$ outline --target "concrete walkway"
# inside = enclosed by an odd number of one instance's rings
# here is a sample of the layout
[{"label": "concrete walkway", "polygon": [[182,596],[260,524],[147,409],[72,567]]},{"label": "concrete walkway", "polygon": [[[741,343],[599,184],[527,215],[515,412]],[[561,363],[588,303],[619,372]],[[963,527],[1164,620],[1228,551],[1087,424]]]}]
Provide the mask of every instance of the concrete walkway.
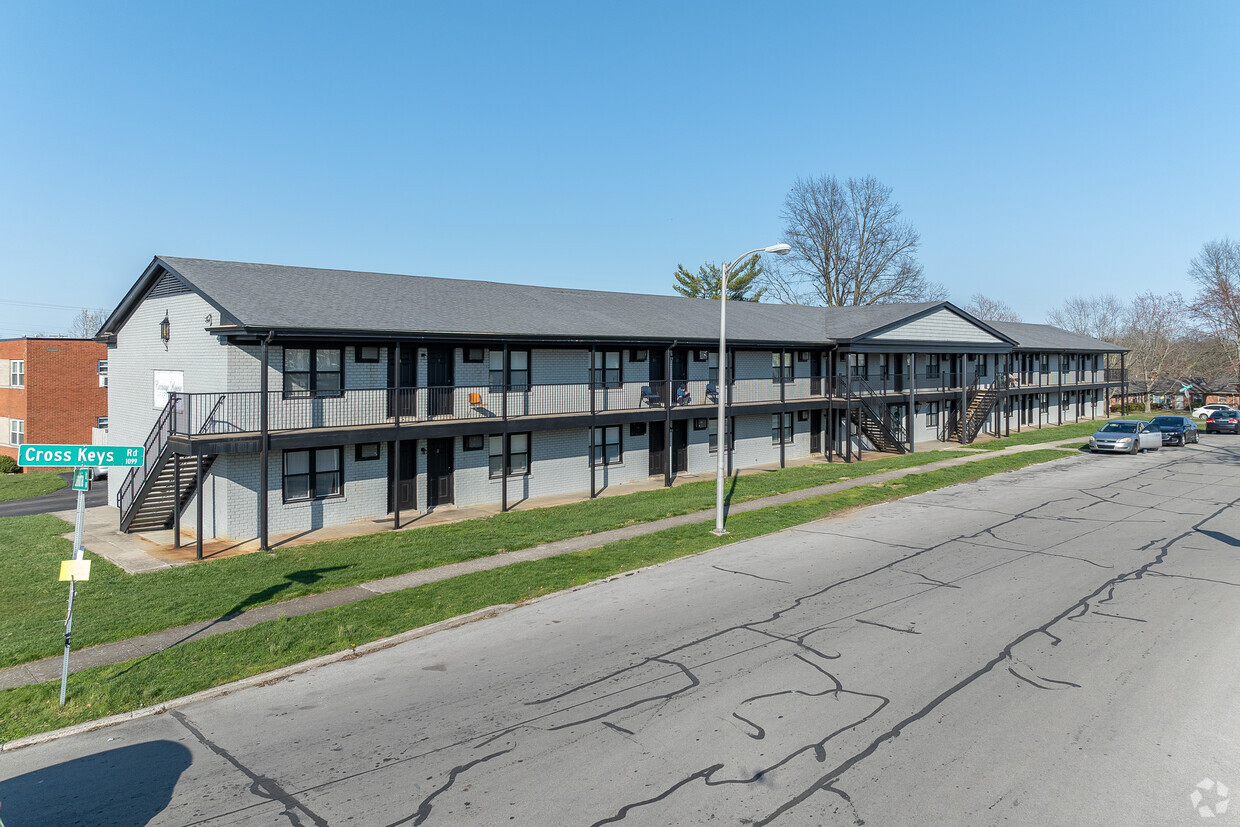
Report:
[{"label": "concrete walkway", "polygon": [[[377,595],[399,591],[471,573],[598,547],[620,540],[651,534],[671,527],[713,521],[715,512],[711,509],[588,535],[579,536],[524,549],[408,573],[260,607],[135,638],[90,647],[70,654],[70,672],[147,656],[188,641],[246,628],[280,617],[294,617],[352,603]],[[973,450],[972,455],[859,477],[739,503],[728,509],[728,514],[740,514],[926,472],[1009,454],[1055,447],[1070,439],[1063,436],[1051,442],[1010,447],[999,451]],[[62,657],[55,656],[0,670],[0,690],[59,679]]]}]

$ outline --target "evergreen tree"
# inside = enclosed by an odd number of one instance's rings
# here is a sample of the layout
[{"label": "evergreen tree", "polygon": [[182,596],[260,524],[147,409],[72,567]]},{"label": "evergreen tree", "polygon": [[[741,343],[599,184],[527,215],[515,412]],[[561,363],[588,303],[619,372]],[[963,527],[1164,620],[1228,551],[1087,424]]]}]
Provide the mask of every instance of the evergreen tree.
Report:
[{"label": "evergreen tree", "polygon": [[[683,296],[718,300],[720,291],[721,267],[707,262],[701,266],[696,274],[690,272],[682,265],[677,266],[673,288]],[[760,263],[760,256],[756,254],[729,273],[727,298],[731,301],[758,302],[765,292],[765,287],[756,287],[755,283],[765,271]]]}]

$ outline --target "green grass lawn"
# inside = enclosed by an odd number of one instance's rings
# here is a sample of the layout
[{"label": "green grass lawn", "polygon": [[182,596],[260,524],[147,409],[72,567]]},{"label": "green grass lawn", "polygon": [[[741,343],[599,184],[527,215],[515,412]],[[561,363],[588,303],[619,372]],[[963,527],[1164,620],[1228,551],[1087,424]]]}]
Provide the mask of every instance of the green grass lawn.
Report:
[{"label": "green grass lawn", "polygon": [[[716,537],[699,525],[682,526],[584,551],[466,575],[308,615],[270,621],[251,628],[185,643],[154,655],[114,665],[93,668],[70,675],[67,706],[58,707],[59,681],[0,691],[0,742],[139,708],[443,620],[494,605],[519,602],[624,572],[784,529],[852,509],[924,492],[1067,456],[1062,450],[1041,450],[986,459],[730,517],[728,536]],[[80,622],[85,626],[92,622],[90,611],[83,609]]]},{"label": "green grass lawn", "polygon": [[[451,524],[290,547],[131,576],[94,554],[90,581],[79,588],[75,609],[74,645],[79,648],[141,635],[196,621],[208,620],[258,606],[403,573],[539,545],[543,543],[712,508],[716,491],[714,479],[675,487],[505,514]],[[71,543],[58,536],[73,529],[65,522],[45,515],[0,519],[0,651],[0,668],[60,653],[67,587],[56,579],[60,560],[69,559]],[[736,503],[770,495],[966,455],[958,450],[894,456],[854,464],[815,464],[740,476],[729,481],[731,503]]]},{"label": "green grass lawn", "polygon": [[65,488],[68,484],[54,471],[38,471],[18,474],[0,474],[0,502],[6,502],[44,495]]}]

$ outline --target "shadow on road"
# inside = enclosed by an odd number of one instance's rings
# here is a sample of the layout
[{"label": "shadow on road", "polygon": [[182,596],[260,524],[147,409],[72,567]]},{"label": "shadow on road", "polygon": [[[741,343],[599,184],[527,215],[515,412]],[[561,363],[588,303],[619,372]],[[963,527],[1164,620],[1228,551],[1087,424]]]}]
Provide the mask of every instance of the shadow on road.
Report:
[{"label": "shadow on road", "polygon": [[167,807],[177,782],[192,760],[191,751],[175,741],[158,740],[108,750],[0,781],[0,812],[8,827],[23,827],[27,825],[82,825],[87,826],[146,825]]}]

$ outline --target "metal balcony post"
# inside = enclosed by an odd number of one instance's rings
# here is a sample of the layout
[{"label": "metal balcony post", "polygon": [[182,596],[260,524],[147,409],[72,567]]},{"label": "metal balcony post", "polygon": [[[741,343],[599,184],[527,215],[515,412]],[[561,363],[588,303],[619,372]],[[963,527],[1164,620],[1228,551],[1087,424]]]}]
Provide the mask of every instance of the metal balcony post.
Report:
[{"label": "metal balcony post", "polygon": [[916,402],[915,379],[915,353],[911,352],[907,354],[908,374],[910,378],[908,390],[908,399],[906,417],[906,422],[909,452],[913,453],[915,449],[915,406]]},{"label": "metal balcony post", "polygon": [[[506,512],[508,508],[508,476],[510,460],[509,452],[508,396],[510,388],[510,372],[509,368],[510,352],[509,343],[505,342],[503,348],[501,385],[502,407],[501,456],[501,513]],[[527,387],[532,387],[532,373]],[[531,366],[527,360],[527,369]]]},{"label": "metal balcony post", "polygon": [[596,494],[596,427],[595,423],[596,409],[595,389],[596,385],[596,362],[597,350],[596,345],[591,345],[590,351],[589,378],[590,412],[589,441],[590,499],[595,498]]},{"label": "metal balcony post", "polygon": [[[171,458],[174,464],[174,471],[173,475],[174,487],[174,509],[173,520],[174,540],[173,547],[179,549],[181,546],[180,503],[181,486],[180,481],[180,470],[179,455],[173,452]],[[198,496],[201,498],[201,491]]]},{"label": "metal balcony post", "polygon": [[400,424],[402,409],[401,386],[402,382],[401,371],[401,342],[397,340],[394,350],[394,396],[393,405],[395,436],[391,444],[393,476],[392,480],[393,524],[393,530],[400,528],[400,485],[401,469],[400,464],[401,450]]},{"label": "metal balcony post", "polygon": [[[269,550],[268,519],[269,449],[269,406],[268,393],[269,345],[274,336],[274,332],[270,332],[262,339],[261,350],[260,398],[260,474],[258,498],[259,514],[259,550],[264,551]],[[201,486],[201,455],[198,459],[198,485]],[[201,527],[200,525],[198,551],[201,556]],[[201,505],[201,495],[198,501]]]},{"label": "metal balcony post", "polygon": [[195,453],[196,463],[196,519],[197,523],[196,534],[196,547],[195,560],[203,560],[204,513],[202,492],[203,490],[203,458],[201,453]]}]

